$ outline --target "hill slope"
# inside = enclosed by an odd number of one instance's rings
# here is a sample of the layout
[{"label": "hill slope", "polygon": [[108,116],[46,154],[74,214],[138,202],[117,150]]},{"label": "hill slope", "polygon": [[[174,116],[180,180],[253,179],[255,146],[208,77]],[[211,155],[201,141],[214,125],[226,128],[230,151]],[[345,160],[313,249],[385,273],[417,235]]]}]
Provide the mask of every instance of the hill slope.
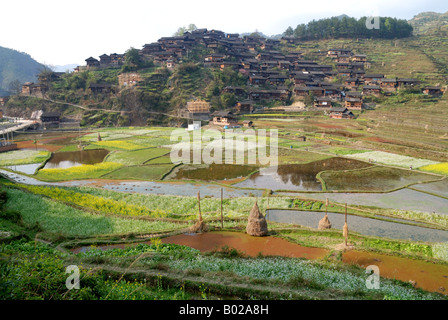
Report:
[{"label": "hill slope", "polygon": [[430,35],[439,34],[448,35],[448,12],[443,13],[429,12],[424,12],[414,16],[411,20],[407,21],[413,26],[414,30],[414,35]]},{"label": "hill slope", "polygon": [[21,83],[28,82],[26,81],[34,82],[40,70],[45,66],[32,59],[30,55],[11,49],[0,47],[0,95],[7,95],[9,90],[10,83],[17,80]]}]

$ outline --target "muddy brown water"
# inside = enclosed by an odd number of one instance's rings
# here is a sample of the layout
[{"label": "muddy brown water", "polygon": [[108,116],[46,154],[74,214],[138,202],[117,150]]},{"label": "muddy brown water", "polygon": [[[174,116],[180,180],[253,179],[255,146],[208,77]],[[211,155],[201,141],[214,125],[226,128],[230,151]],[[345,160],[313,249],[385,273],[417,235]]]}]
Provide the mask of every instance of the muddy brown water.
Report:
[{"label": "muddy brown water", "polygon": [[[189,233],[172,236],[161,239],[163,243],[171,244],[175,244],[187,246],[200,250],[202,252],[208,252],[221,249],[223,247],[233,248],[249,256],[254,257],[260,254],[268,256],[280,256],[313,259],[323,258],[329,251],[325,249],[306,247],[301,246],[280,238],[270,237],[254,237],[245,233],[237,232],[210,232],[199,234]],[[116,248],[124,248],[136,245],[137,244],[115,244],[94,247],[98,249],[104,250]],[[73,253],[85,252],[91,249],[91,247],[81,247],[72,250]],[[144,243],[149,244],[152,242],[145,242]]]},{"label": "muddy brown water", "polygon": [[[208,252],[220,249],[225,246],[236,249],[241,252],[254,258],[260,254],[267,256],[279,256],[299,258],[304,258],[310,260],[322,258],[328,254],[329,250],[320,248],[306,247],[292,243],[284,239],[267,236],[268,237],[255,237],[239,232],[211,232],[200,234],[182,234],[161,239],[163,243],[175,244],[188,246],[199,250],[202,252]],[[343,253],[342,262],[349,264],[354,264],[364,267],[372,265],[378,266],[381,277],[400,280],[405,282],[412,281],[416,281],[416,287],[433,292],[448,294],[448,265],[436,264],[422,260],[417,260],[382,254],[354,250]],[[104,250],[116,248],[124,248],[137,245],[135,244],[116,244],[94,247],[98,249]],[[74,253],[85,252],[92,248],[87,246],[70,250]]]},{"label": "muddy brown water", "polygon": [[80,151],[66,152],[54,153],[49,161],[45,165],[44,169],[67,168],[84,164],[94,164],[102,162],[106,156],[110,151],[103,149],[99,149],[97,150],[86,150]]},{"label": "muddy brown water", "polygon": [[238,232],[211,232],[213,233],[193,234],[183,234],[162,239],[162,243],[169,243],[183,245],[195,248],[203,252],[208,252],[220,249],[225,246],[235,249],[244,253],[249,256],[254,257],[260,254],[267,256],[280,256],[313,259],[323,258],[329,251],[325,249],[306,247],[295,244],[281,238],[269,237],[254,237],[244,233]]},{"label": "muddy brown water", "polygon": [[413,260],[400,257],[381,254],[357,251],[348,251],[343,254],[343,262],[350,264],[355,264],[364,267],[375,265],[379,268],[380,276],[391,279],[395,279],[407,282],[412,281],[416,283],[415,286],[427,291],[442,293],[448,295],[448,265],[436,264],[422,260]]}]

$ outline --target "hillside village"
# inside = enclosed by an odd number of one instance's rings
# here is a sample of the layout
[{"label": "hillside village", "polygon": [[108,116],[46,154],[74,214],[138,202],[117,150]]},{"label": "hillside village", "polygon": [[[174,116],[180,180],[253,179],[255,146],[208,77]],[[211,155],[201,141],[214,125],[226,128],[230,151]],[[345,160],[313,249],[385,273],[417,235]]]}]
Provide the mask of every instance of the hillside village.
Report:
[{"label": "hillside village", "polygon": [[[236,121],[234,115],[262,111],[268,106],[283,112],[291,111],[296,112],[309,108],[322,111],[331,118],[340,119],[355,118],[356,111],[373,108],[375,104],[366,102],[366,98],[386,96],[392,92],[409,89],[433,96],[443,95],[443,88],[439,86],[424,86],[420,80],[411,78],[386,78],[384,74],[368,73],[371,65],[367,52],[355,52],[349,48],[328,48],[328,52],[319,52],[318,56],[332,60],[330,64],[322,64],[315,60],[307,59],[305,53],[296,49],[297,39],[292,37],[283,37],[279,39],[267,39],[256,35],[242,36],[217,30],[197,29],[181,36],[163,37],[156,42],[145,44],[138,52],[142,61],[151,63],[157,67],[165,67],[172,72],[188,58],[195,57],[195,62],[207,69],[224,71],[229,68],[245,79],[246,85],[236,86],[227,85],[222,88],[220,94],[228,93],[234,96],[236,101],[230,110],[217,110],[205,99],[198,97],[192,97],[177,114],[187,119],[212,120],[215,125],[234,125]],[[138,70],[122,71],[118,74],[118,87],[111,83],[90,83],[86,91],[92,94],[116,94],[120,89],[136,87],[145,82]],[[98,59],[91,57],[86,59],[86,65],[75,67],[74,74],[97,70],[122,68],[125,63],[125,54],[102,54]],[[51,73],[40,77],[38,84],[28,82],[23,84],[21,95],[44,98],[51,82],[63,77],[64,73]]]}]

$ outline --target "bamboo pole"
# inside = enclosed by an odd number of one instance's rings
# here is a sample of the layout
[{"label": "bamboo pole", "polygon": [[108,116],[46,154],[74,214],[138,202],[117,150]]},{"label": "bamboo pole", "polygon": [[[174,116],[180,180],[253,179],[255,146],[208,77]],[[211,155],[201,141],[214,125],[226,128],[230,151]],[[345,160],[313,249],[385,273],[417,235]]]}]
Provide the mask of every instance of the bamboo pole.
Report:
[{"label": "bamboo pole", "polygon": [[347,247],[348,233],[347,216],[347,202],[345,205],[345,223],[343,229],[343,235],[345,238],[345,244]]},{"label": "bamboo pole", "polygon": [[198,196],[197,194],[198,201],[199,217],[199,221],[200,221],[204,220],[202,218],[200,204],[200,191],[198,191]]},{"label": "bamboo pole", "polygon": [[221,226],[223,230],[223,188],[221,188]]}]

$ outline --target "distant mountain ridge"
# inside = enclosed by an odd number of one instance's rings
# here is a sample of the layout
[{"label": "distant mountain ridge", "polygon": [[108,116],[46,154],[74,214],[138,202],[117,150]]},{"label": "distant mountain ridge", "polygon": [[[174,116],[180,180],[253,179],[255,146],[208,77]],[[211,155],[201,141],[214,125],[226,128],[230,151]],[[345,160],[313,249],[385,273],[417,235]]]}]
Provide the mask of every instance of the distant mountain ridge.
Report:
[{"label": "distant mountain ridge", "polygon": [[429,12],[422,12],[412,18],[408,22],[413,26],[414,30],[414,35],[448,35],[448,12],[443,13]]},{"label": "distant mountain ridge", "polygon": [[46,67],[35,60],[28,54],[4,47],[0,47],[0,95],[8,95],[10,92],[10,84],[13,82],[18,82],[22,83],[27,82],[35,82],[40,71]]}]

